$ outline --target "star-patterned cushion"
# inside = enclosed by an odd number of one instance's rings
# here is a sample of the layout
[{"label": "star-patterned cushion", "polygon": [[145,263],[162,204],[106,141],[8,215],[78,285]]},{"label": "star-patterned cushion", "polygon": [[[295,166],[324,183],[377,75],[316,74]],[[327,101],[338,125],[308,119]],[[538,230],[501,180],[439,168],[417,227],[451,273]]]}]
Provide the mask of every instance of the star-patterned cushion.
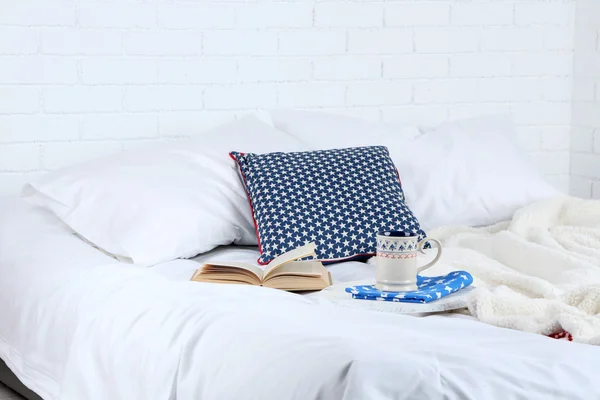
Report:
[{"label": "star-patterned cushion", "polygon": [[380,146],[302,152],[258,154],[231,152],[231,156],[238,164],[246,189],[255,221],[261,255],[257,263],[264,265],[279,255],[310,242],[316,243],[316,258],[323,262],[343,261],[375,255],[376,249],[376,233],[382,230],[402,231],[409,235],[418,234],[420,239],[426,238],[418,221],[406,204],[397,171],[386,147]]}]

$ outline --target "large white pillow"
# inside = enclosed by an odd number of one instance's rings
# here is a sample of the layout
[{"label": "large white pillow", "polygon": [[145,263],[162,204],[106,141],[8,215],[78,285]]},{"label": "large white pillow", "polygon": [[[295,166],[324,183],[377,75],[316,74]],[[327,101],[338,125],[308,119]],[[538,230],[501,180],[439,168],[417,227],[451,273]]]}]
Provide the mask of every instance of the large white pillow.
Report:
[{"label": "large white pillow", "polygon": [[486,225],[509,219],[518,208],[541,199],[559,195],[559,191],[545,181],[528,157],[519,147],[514,126],[508,116],[483,116],[481,117],[446,123],[401,146],[390,149],[391,155],[399,171],[408,204],[421,223],[423,229],[427,230],[446,225],[462,225],[475,226]]},{"label": "large white pillow", "polygon": [[270,114],[273,126],[294,136],[312,149],[327,149],[376,145],[382,145],[391,148],[405,141],[416,138],[421,134],[418,128],[400,123],[393,123],[373,122],[354,117],[350,117],[320,112],[299,110],[271,110]]},{"label": "large white pillow", "polygon": [[238,177],[235,163],[227,154],[235,148],[250,152],[296,151],[307,149],[292,137],[252,117],[245,118],[208,131],[193,139],[149,149],[126,152],[51,172],[27,184],[23,190],[23,197],[32,203],[51,210],[82,237],[101,249],[126,261],[147,265],[180,258],[192,257],[221,245],[233,243],[249,245],[258,244],[246,193]]},{"label": "large white pillow", "polygon": [[514,126],[508,116],[485,116],[446,123],[422,135],[417,128],[397,123],[368,122],[357,118],[340,116],[317,112],[290,110],[270,111],[273,126],[294,136],[312,149],[322,149],[370,145],[386,145],[399,172],[407,202],[425,230],[447,225],[461,225],[476,226],[492,224],[510,218],[516,209],[537,200],[561,194],[545,181],[524,152],[519,147]]}]

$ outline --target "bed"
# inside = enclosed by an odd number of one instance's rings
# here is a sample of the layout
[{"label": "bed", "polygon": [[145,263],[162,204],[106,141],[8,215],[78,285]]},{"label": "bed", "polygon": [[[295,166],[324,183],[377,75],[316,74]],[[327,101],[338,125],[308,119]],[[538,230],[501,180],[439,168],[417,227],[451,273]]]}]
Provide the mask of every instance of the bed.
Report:
[{"label": "bed", "polygon": [[[0,379],[29,398],[70,400],[273,399],[586,399],[600,397],[600,300],[600,203],[569,198],[550,187],[518,149],[510,120],[491,118],[458,122],[421,135],[417,129],[370,124],[293,112],[273,115],[272,125],[244,118],[188,141],[153,149],[127,152],[52,172],[27,183],[21,196],[0,198],[0,358],[11,372],[1,372]],[[191,275],[206,260],[255,262],[265,256],[259,218],[246,175],[227,155],[232,149],[258,153],[290,152],[296,158],[321,147],[349,146],[326,155],[376,151],[389,183],[380,193],[393,186],[402,191],[395,199],[431,237],[443,241],[443,259],[426,273],[433,277],[461,269],[474,274],[476,290],[468,296],[467,311],[412,315],[366,300],[335,301],[324,292],[301,295],[253,286],[190,282]],[[327,265],[336,288],[375,278],[372,262],[347,261]],[[363,168],[371,168],[372,157],[362,157]],[[334,171],[358,171],[354,164]],[[560,341],[549,335],[574,339]]]},{"label": "bed", "polygon": [[[492,399],[496,398],[587,399],[600,394],[596,372],[600,362],[600,348],[487,325],[459,315],[433,316],[424,318],[316,305],[302,296],[252,287],[204,284],[187,281],[200,261],[209,257],[252,258],[258,250],[251,248],[220,248],[196,260],[177,260],[146,269],[123,265],[80,240],[52,214],[28,205],[15,197],[0,199],[0,274],[0,357],[27,388],[45,399],[181,399],[204,398],[350,399],[405,398]],[[368,264],[356,262],[352,268],[331,268],[335,281],[363,279],[373,272]],[[5,375],[2,380],[14,387]]]}]

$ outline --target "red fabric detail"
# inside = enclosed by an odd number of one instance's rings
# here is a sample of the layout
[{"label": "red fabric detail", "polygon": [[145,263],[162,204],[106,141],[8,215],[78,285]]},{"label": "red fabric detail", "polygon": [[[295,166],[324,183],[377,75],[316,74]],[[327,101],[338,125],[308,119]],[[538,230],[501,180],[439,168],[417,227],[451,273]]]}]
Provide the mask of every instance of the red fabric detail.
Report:
[{"label": "red fabric detail", "polygon": [[[394,166],[398,180],[400,184],[400,185],[402,189],[402,183],[399,172],[397,167],[395,167],[395,164]],[[391,155],[390,158],[391,160]]]},{"label": "red fabric detail", "polygon": [[548,336],[548,337],[556,339],[563,340],[573,341],[573,337],[572,336],[569,332],[565,331],[562,331],[557,333],[549,335]]}]

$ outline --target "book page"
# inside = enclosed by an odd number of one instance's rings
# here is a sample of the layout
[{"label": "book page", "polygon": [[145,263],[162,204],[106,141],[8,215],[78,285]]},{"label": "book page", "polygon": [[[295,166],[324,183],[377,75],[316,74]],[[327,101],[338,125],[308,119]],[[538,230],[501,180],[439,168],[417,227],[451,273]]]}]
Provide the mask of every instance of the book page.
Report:
[{"label": "book page", "polygon": [[285,264],[271,271],[269,275],[265,277],[265,282],[272,278],[283,275],[292,276],[298,276],[317,277],[321,276],[325,268],[320,262],[302,261],[293,261]]},{"label": "book page", "polygon": [[[321,290],[331,285],[332,283],[330,274],[325,268],[321,266],[323,272],[318,275],[307,275],[287,274],[281,275],[277,274],[276,275],[264,282],[263,286],[284,290],[297,292],[308,291]],[[318,266],[314,268],[318,270]]]},{"label": "book page", "polygon": [[248,271],[236,268],[234,272],[232,267],[232,272],[228,273],[224,271],[219,273],[210,274],[202,274],[198,275],[191,280],[198,282],[204,282],[238,284],[260,285],[262,284],[257,278],[254,274],[249,273]]},{"label": "book page", "polygon": [[267,278],[272,271],[286,264],[297,260],[314,254],[316,247],[314,243],[310,243],[287,252],[273,259],[265,269],[263,277]]},{"label": "book page", "polygon": [[248,263],[240,262],[208,262],[203,265],[199,271],[198,275],[216,274],[227,271],[228,273],[232,269],[240,269],[249,272],[257,277],[260,282],[264,281],[263,280],[264,274],[261,268]]}]

